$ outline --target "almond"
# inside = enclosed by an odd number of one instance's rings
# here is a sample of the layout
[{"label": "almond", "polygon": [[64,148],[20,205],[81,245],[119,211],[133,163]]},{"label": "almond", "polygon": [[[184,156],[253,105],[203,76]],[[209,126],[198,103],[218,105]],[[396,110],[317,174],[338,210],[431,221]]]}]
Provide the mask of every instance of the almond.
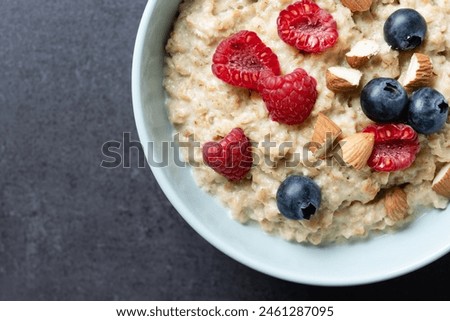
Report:
[{"label": "almond", "polygon": [[449,163],[440,170],[436,176],[434,180],[432,185],[432,189],[437,193],[448,198],[450,198],[450,163]]},{"label": "almond", "polygon": [[323,113],[319,112],[317,120],[314,129],[313,135],[311,141],[314,143],[320,144],[322,147],[318,149],[314,145],[311,148],[317,158],[321,158],[323,156],[333,147],[333,143],[341,137],[342,131],[338,125],[336,124]]},{"label": "almond", "polygon": [[371,58],[377,55],[380,51],[380,47],[376,41],[364,39],[356,43],[352,48],[346,55],[346,59],[349,65],[354,68],[359,68],[366,64]]},{"label": "almond", "polygon": [[407,195],[404,190],[399,187],[395,187],[387,192],[386,197],[385,195],[384,203],[387,215],[390,219],[394,221],[398,221],[402,220],[407,216],[408,212],[409,206],[407,202]]},{"label": "almond", "polygon": [[416,53],[412,57],[409,66],[405,75],[402,82],[403,86],[409,91],[413,91],[413,90],[421,87],[425,87],[430,85],[434,77],[433,66],[432,62],[429,56],[424,54]]},{"label": "almond", "polygon": [[327,86],[331,91],[338,92],[342,92],[351,91],[357,89],[360,83],[361,78],[362,74],[359,70],[342,67],[331,67],[327,69],[326,78]]},{"label": "almond", "polygon": [[353,12],[361,12],[369,10],[372,4],[373,0],[341,0],[342,4],[348,8]]},{"label": "almond", "polygon": [[343,159],[347,164],[352,166],[356,169],[360,170],[366,165],[368,160],[372,153],[374,146],[375,139],[374,134],[370,133],[357,133],[347,137],[340,142],[341,146]]}]

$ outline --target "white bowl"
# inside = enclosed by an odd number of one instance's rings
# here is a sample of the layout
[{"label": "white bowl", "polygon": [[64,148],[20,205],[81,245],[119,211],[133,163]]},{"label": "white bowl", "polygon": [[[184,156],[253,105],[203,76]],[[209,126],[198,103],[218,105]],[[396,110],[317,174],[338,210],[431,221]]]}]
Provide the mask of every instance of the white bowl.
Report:
[{"label": "white bowl", "polygon": [[[153,173],[162,189],[175,208],[192,227],[211,244],[232,258],[254,269],[272,276],[295,282],[314,285],[332,286],[364,284],[388,279],[413,271],[435,260],[449,252],[450,248],[450,209],[443,211],[432,210],[415,221],[405,229],[396,233],[375,237],[365,241],[322,247],[307,246],[291,243],[265,233],[257,227],[241,224],[231,219],[227,210],[215,199],[198,188],[194,181],[189,168],[179,168],[172,161],[167,167],[152,167]],[[140,140],[143,145],[147,159],[161,160],[162,156],[161,142],[171,142],[173,135],[173,128],[168,119],[164,103],[165,95],[162,83],[163,79],[164,47],[180,1],[150,0],[145,10],[137,36],[134,54],[132,74],[132,92],[135,118]],[[154,149],[148,146],[149,142],[154,142]]]}]

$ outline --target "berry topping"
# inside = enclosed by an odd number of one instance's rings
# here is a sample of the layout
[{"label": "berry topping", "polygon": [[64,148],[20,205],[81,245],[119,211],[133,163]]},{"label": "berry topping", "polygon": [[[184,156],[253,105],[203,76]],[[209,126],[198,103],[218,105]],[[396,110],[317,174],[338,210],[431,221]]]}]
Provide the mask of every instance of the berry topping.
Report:
[{"label": "berry topping", "polygon": [[310,114],[315,104],[318,94],[316,88],[317,83],[315,79],[307,74],[305,70],[298,68],[291,73],[283,76],[274,76],[267,72],[261,73],[261,78],[258,85],[258,89],[266,105],[272,120],[289,125],[295,125],[300,124],[306,120]]},{"label": "berry topping", "polygon": [[421,45],[425,37],[427,30],[427,25],[423,16],[415,10],[407,8],[405,9],[400,9],[394,12],[386,21],[384,27],[384,37],[386,41],[393,49],[405,51],[414,49]]},{"label": "berry topping", "polygon": [[273,51],[262,42],[255,32],[244,30],[230,36],[219,44],[213,56],[212,72],[220,79],[231,85],[251,89],[256,89],[257,83],[259,79],[260,71],[267,70],[276,75],[280,75],[281,71],[279,62],[277,57]]},{"label": "berry topping", "polygon": [[302,0],[288,6],[285,10],[281,11],[277,21],[278,29],[278,33],[281,39],[288,44],[295,47],[301,51],[312,53],[319,53],[333,46],[337,41],[338,37],[337,24],[331,14],[320,8],[317,4],[310,0]]},{"label": "berry topping", "polygon": [[377,78],[372,80],[363,88],[360,100],[362,109],[366,116],[372,120],[379,123],[383,123],[398,122],[402,121],[405,116],[408,103],[408,95],[406,91],[397,80],[389,78]]},{"label": "berry topping", "polygon": [[414,92],[411,97],[408,112],[408,122],[417,132],[428,135],[438,132],[444,127],[448,117],[449,108],[448,103],[444,96],[440,93],[432,88],[426,87]]},{"label": "berry topping", "polygon": [[369,133],[373,133],[375,136],[375,143],[373,151],[368,161],[368,165],[374,170],[384,172],[389,172],[406,169],[411,166],[415,159],[417,154],[420,150],[420,145],[418,139],[418,135],[412,127],[404,124],[386,124],[382,125],[370,125],[362,132]]},{"label": "berry topping", "polygon": [[231,181],[237,181],[243,179],[251,169],[253,161],[251,147],[251,143],[241,128],[235,128],[219,142],[207,142],[203,147],[203,159],[206,164],[214,170]]},{"label": "berry topping", "polygon": [[318,185],[310,178],[302,176],[290,176],[279,186],[276,197],[278,208],[282,215],[289,219],[298,220],[304,219],[309,220],[316,212],[319,208],[321,203],[321,191]]}]

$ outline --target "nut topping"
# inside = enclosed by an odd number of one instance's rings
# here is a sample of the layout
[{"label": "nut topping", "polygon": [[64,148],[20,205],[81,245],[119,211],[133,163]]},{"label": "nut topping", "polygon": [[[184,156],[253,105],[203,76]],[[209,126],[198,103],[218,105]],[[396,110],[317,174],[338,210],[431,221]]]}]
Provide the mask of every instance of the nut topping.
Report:
[{"label": "nut topping", "polygon": [[376,41],[364,39],[356,43],[349,52],[345,56],[348,63],[352,68],[359,68],[366,64],[371,58],[377,55],[380,51],[380,47]]},{"label": "nut topping", "polygon": [[362,74],[359,70],[349,68],[341,67],[331,67],[327,69],[326,77],[326,81],[328,89],[335,92],[345,92],[354,90],[358,88],[361,80]]},{"label": "nut topping", "polygon": [[361,12],[369,10],[371,6],[373,1],[371,0],[341,0],[342,4],[348,8],[353,12]]},{"label": "nut topping", "polygon": [[407,194],[400,187],[396,187],[387,192],[384,202],[385,207],[387,215],[390,219],[394,221],[398,221],[402,220],[407,216],[408,212],[409,206],[407,202]]},{"label": "nut topping", "polygon": [[429,56],[420,53],[416,53],[412,56],[410,64],[402,82],[404,87],[409,91],[413,91],[413,90],[421,87],[425,87],[430,85],[432,81],[434,76],[433,69],[433,65],[431,60]]},{"label": "nut topping", "polygon": [[316,157],[319,158],[323,157],[332,147],[334,142],[340,138],[342,131],[338,125],[336,124],[324,114],[320,112],[318,115],[317,121],[314,128],[314,132],[311,141],[314,143],[319,143],[322,147],[318,149],[314,146],[311,147],[311,149],[315,154]]},{"label": "nut topping", "polygon": [[437,193],[448,198],[450,198],[450,163],[448,164],[442,168],[436,176],[432,184],[432,189]]},{"label": "nut topping", "polygon": [[374,146],[375,138],[374,134],[370,133],[357,133],[347,137],[341,142],[341,144],[343,159],[347,164],[352,166],[358,170],[362,169],[367,163],[368,160],[372,153]]}]

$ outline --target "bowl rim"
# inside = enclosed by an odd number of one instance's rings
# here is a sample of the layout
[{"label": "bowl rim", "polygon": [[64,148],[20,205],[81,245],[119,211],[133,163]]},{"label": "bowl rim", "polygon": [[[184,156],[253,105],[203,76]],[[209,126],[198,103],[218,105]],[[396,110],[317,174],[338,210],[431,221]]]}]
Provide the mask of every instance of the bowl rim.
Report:
[{"label": "bowl rim", "polygon": [[[383,281],[395,278],[415,271],[429,264],[450,252],[450,243],[438,249],[417,261],[413,264],[394,269],[374,275],[373,274],[367,275],[362,274],[352,278],[342,279],[325,277],[317,275],[317,278],[304,277],[300,274],[292,274],[287,275],[278,269],[262,264],[256,260],[250,259],[241,253],[235,251],[219,238],[205,227],[203,223],[189,210],[178,196],[177,193],[167,181],[162,168],[155,167],[148,165],[160,187],[170,202],[176,210],[191,227],[203,238],[210,244],[231,258],[255,270],[282,280],[303,284],[318,286],[351,286],[369,284]],[[140,141],[150,141],[150,136],[146,128],[143,105],[141,97],[141,79],[142,59],[144,48],[145,39],[152,14],[156,5],[159,0],[148,0],[140,22],[136,38],[133,54],[131,76],[131,86],[133,111],[138,134]],[[142,144],[145,155],[148,163],[148,153],[147,144]]]}]

